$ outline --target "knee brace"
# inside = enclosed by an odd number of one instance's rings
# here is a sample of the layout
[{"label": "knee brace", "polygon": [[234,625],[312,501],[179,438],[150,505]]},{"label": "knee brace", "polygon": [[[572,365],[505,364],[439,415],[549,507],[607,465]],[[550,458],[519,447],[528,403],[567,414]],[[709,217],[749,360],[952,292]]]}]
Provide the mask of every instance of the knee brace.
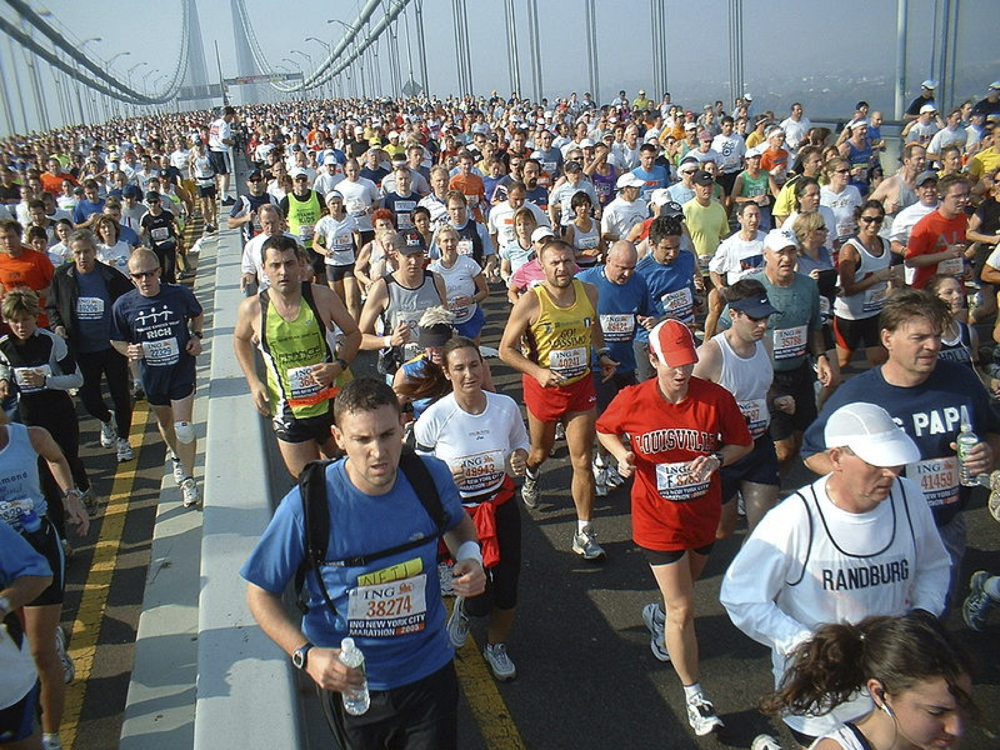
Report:
[{"label": "knee brace", "polygon": [[194,425],[190,422],[186,421],[176,421],[174,425],[175,434],[179,443],[186,445],[194,442],[196,438]]}]

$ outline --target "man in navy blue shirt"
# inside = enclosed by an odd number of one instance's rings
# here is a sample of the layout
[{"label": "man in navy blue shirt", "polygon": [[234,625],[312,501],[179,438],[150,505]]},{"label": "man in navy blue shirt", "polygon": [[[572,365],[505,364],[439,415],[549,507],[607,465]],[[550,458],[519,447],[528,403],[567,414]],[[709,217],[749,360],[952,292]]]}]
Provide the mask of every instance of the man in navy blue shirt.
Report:
[{"label": "man in navy blue shirt", "polygon": [[949,597],[953,599],[966,543],[966,525],[962,511],[971,497],[971,488],[960,485],[956,441],[964,414],[981,441],[972,448],[966,462],[973,476],[991,472],[1000,447],[1000,419],[990,407],[988,394],[973,370],[968,365],[940,360],[941,335],[952,319],[948,305],[927,292],[909,289],[898,292],[888,300],[880,316],[881,339],[890,356],[886,363],[848,380],[828,399],[820,415],[806,431],[801,453],[807,466],[818,474],[830,473],[830,458],[824,451],[824,428],[828,417],[842,405],[856,401],[874,402],[884,407],[916,443],[922,459],[905,467],[905,475],[922,487],[952,563]]}]

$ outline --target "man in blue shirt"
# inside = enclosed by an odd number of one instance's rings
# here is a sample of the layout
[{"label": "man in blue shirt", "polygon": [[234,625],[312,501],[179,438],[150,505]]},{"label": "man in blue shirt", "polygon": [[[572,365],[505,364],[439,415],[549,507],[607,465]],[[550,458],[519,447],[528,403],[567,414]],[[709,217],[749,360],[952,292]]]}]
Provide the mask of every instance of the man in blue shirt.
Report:
[{"label": "man in blue shirt", "polygon": [[648,354],[648,333],[661,319],[674,318],[688,325],[694,322],[695,310],[695,293],[694,276],[696,268],[696,260],[693,253],[682,249],[682,225],[677,217],[661,216],[651,222],[649,236],[650,252],[636,264],[636,275],[645,281],[653,307],[649,318],[639,318],[634,347],[636,370],[640,382],[653,376],[653,371]]},{"label": "man in blue shirt", "polygon": [[[261,627],[325,692],[338,737],[345,748],[385,746],[388,736],[395,736],[393,747],[457,748],[457,681],[436,568],[439,532],[406,474],[399,470],[403,436],[398,400],[390,386],[372,378],[358,378],[343,388],[335,401],[333,436],[347,457],[328,464],[325,469],[330,528],[326,558],[345,561],[343,565],[328,565],[306,576],[309,608],[299,627],[282,602],[282,594],[306,558],[302,494],[295,487],[282,502],[240,574],[248,581],[248,605]],[[421,457],[437,488],[449,526],[442,537],[456,559],[454,586],[457,596],[475,596],[486,588],[482,560],[472,520],[463,508],[449,468],[437,458]],[[366,676],[372,705],[362,717],[344,715],[337,692],[360,688]],[[350,635],[365,656],[366,674],[339,661],[341,641]],[[412,540],[424,541],[402,551],[389,551]],[[351,560],[356,555],[375,556],[382,553],[378,560]]]},{"label": "man in blue shirt", "polygon": [[670,176],[666,167],[656,164],[657,148],[654,143],[644,143],[640,148],[640,165],[631,171],[645,182],[640,193],[640,197],[647,201],[654,190],[668,187],[670,183]]},{"label": "man in blue shirt", "polygon": [[973,476],[991,472],[1000,448],[1000,420],[990,406],[988,394],[973,370],[964,364],[939,360],[942,332],[951,322],[950,308],[939,299],[924,291],[907,289],[890,296],[880,316],[881,342],[890,354],[887,362],[846,381],[827,401],[818,417],[806,431],[801,452],[807,466],[819,475],[830,472],[830,459],[824,452],[823,431],[829,416],[841,406],[854,401],[874,402],[885,408],[915,442],[920,451],[920,460],[905,467],[905,475],[922,487],[952,563],[949,599],[954,602],[956,584],[966,544],[966,525],[962,511],[971,497],[971,488],[960,485],[955,443],[964,414],[981,441],[972,448],[966,462]]}]

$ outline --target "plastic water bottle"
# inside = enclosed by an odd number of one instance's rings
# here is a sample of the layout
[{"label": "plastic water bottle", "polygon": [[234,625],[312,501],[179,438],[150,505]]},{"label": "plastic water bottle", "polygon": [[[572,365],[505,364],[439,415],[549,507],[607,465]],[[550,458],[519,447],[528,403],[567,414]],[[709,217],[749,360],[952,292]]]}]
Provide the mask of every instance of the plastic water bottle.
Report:
[{"label": "plastic water bottle", "polygon": [[[357,716],[366,713],[370,706],[370,695],[366,678],[361,688],[350,690],[345,690],[342,694],[343,705],[346,712],[351,715]],[[348,637],[342,640],[339,658],[342,663],[349,667],[359,669],[364,673],[365,658],[361,650],[357,648],[353,638]]]},{"label": "plastic water bottle", "polygon": [[960,431],[956,439],[957,449],[957,455],[959,463],[960,481],[961,485],[969,487],[977,486],[978,482],[974,478],[968,467],[968,455],[975,445],[979,443],[979,438],[971,429],[967,408],[962,405],[961,414]]},{"label": "plastic water bottle", "polygon": [[45,538],[45,534],[42,531],[42,521],[33,508],[26,511],[21,512],[20,520],[22,535],[37,549],[42,549]]}]

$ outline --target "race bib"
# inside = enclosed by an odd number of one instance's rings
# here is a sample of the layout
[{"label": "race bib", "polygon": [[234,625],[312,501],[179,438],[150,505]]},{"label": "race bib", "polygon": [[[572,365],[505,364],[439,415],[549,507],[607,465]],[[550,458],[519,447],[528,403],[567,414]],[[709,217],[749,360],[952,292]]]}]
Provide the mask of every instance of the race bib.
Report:
[{"label": "race bib", "polygon": [[168,239],[170,235],[169,228],[167,227],[154,227],[151,231],[151,235],[152,239],[159,242],[160,241]]},{"label": "race bib", "polygon": [[710,486],[710,477],[703,481],[697,481],[690,471],[690,462],[655,464],[657,491],[661,497],[672,502],[688,502],[704,495]]},{"label": "race bib", "polygon": [[455,301],[459,298],[455,298],[449,299],[449,308],[452,312],[454,316],[454,323],[464,323],[470,315],[470,306],[456,306]]},{"label": "race bib", "polygon": [[775,361],[798,358],[805,355],[807,350],[807,327],[803,325],[787,329],[774,329],[773,334],[773,357]]},{"label": "race bib", "polygon": [[18,498],[5,501],[0,501],[0,522],[5,522],[16,530],[21,531],[21,517],[30,511],[34,509],[34,501],[29,498]]},{"label": "race bib", "polygon": [[285,372],[289,388],[288,404],[293,407],[312,405],[319,403],[331,397],[330,386],[324,386],[315,381],[312,374],[313,364],[290,368]]},{"label": "race bib", "polygon": [[744,401],[738,401],[738,407],[746,420],[751,436],[755,439],[764,433],[768,427],[770,415],[767,406],[766,398],[752,399]]},{"label": "race bib", "polygon": [[583,250],[589,250],[598,247],[599,241],[599,237],[596,235],[584,236],[578,240],[578,249]]},{"label": "race bib", "polygon": [[459,255],[465,255],[469,256],[473,255],[474,247],[472,240],[468,239],[460,239],[457,244],[457,251]]},{"label": "race bib", "polygon": [[357,586],[349,591],[348,615],[347,619],[348,635],[355,637],[392,637],[424,630],[426,623],[426,594],[427,574],[422,574],[394,581]]},{"label": "race bib", "polygon": [[26,377],[32,374],[37,374],[46,378],[52,375],[51,367],[47,364],[43,364],[35,367],[17,367],[13,368],[16,384],[22,393],[28,393],[39,392],[45,390],[44,383],[39,385],[28,385]]},{"label": "race bib", "polygon": [[339,234],[334,236],[331,242],[331,249],[337,251],[341,252],[349,250],[352,246],[353,238],[351,234]]},{"label": "race bib", "polygon": [[301,224],[299,228],[299,233],[301,238],[305,243],[311,240],[314,234],[314,225],[310,224]]},{"label": "race bib", "polygon": [[457,462],[462,467],[463,478],[459,486],[460,491],[464,493],[477,494],[493,489],[501,482],[505,473],[505,460],[503,452],[498,449],[472,455],[460,457]]},{"label": "race bib", "polygon": [[363,201],[357,200],[348,201],[347,207],[349,212],[352,216],[360,216],[364,215],[366,207]]},{"label": "race bib", "polygon": [[588,363],[588,349],[580,347],[570,349],[549,351],[549,368],[554,372],[567,378],[571,378],[581,375],[587,371]]},{"label": "race bib", "polygon": [[863,312],[869,312],[873,313],[881,311],[885,303],[888,296],[888,284],[881,283],[869,288],[865,290],[862,308]]},{"label": "race bib", "polygon": [[661,300],[665,315],[675,318],[685,323],[690,323],[693,319],[693,296],[690,288],[684,288],[673,292],[669,292],[661,296]]},{"label": "race bib", "polygon": [[937,265],[937,273],[945,275],[956,276],[961,276],[964,272],[964,262],[962,258],[952,258],[939,262]]},{"label": "race bib", "polygon": [[633,339],[636,320],[634,314],[601,314],[600,321],[605,340],[605,342],[628,342]]},{"label": "race bib", "polygon": [[100,298],[78,297],[76,307],[76,313],[79,320],[102,320],[105,308],[105,301]]},{"label": "race bib", "polygon": [[931,507],[937,507],[949,505],[959,500],[959,464],[956,456],[926,459],[907,465],[906,470],[906,476],[913,481],[920,485]]},{"label": "race bib", "polygon": [[156,366],[168,366],[176,364],[179,360],[179,347],[177,339],[174,337],[164,339],[142,342],[144,354],[144,358],[147,365]]}]

